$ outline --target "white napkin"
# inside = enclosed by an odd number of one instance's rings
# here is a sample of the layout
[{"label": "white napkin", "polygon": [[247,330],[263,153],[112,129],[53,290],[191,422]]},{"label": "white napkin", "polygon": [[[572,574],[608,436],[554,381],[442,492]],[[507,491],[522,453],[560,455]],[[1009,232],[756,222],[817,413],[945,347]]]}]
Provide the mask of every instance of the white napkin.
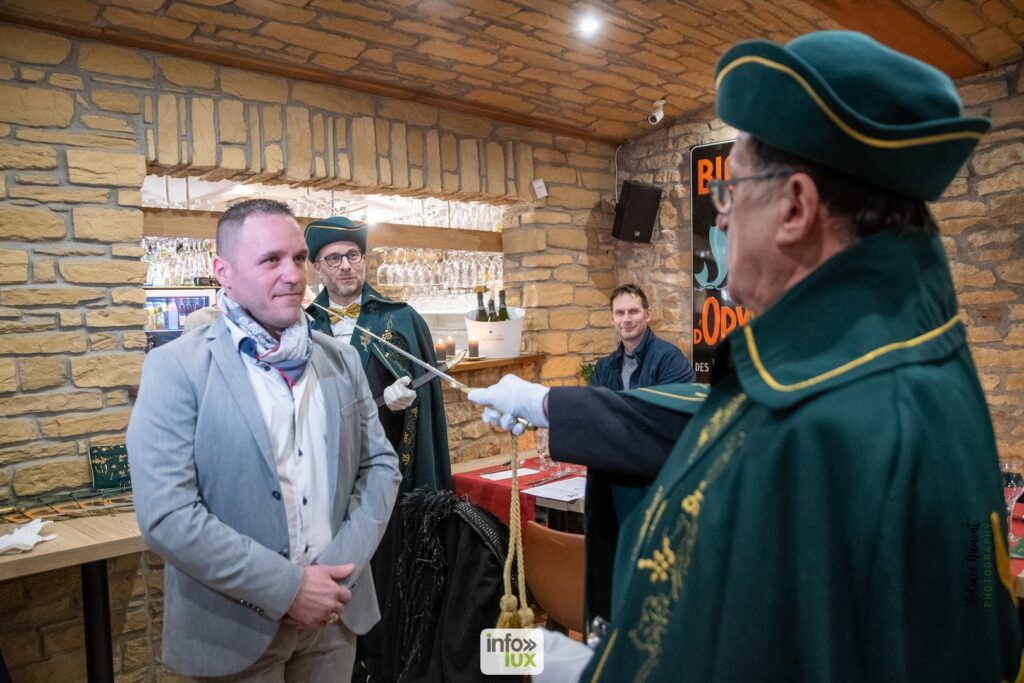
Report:
[{"label": "white napkin", "polygon": [[51,534],[44,536],[38,534],[42,527],[53,522],[49,520],[37,519],[19,526],[12,532],[0,537],[0,555],[27,552],[40,542],[52,540],[57,538],[56,534]]}]

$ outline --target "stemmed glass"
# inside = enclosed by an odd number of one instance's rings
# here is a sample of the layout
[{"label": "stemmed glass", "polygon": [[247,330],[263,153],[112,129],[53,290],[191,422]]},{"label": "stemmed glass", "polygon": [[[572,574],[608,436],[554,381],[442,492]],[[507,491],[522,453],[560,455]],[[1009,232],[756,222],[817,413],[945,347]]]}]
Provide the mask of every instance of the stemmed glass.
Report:
[{"label": "stemmed glass", "polygon": [[1024,491],[1024,459],[1017,457],[1010,457],[1000,461],[1003,479],[1004,497],[1007,509],[1007,526],[1009,543],[1011,551],[1019,537],[1014,534],[1012,527],[1013,508],[1019,498]]},{"label": "stemmed glass", "polygon": [[549,430],[545,428],[538,428],[535,432],[535,443],[538,460],[538,469],[542,471],[552,467],[554,463],[550,457],[549,446]]}]

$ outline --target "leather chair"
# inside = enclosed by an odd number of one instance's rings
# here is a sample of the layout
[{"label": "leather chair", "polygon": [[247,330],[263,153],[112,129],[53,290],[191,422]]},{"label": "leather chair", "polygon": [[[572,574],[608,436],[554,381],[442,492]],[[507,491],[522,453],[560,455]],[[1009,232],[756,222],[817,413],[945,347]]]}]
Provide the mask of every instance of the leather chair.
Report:
[{"label": "leather chair", "polygon": [[523,527],[524,562],[527,585],[537,603],[550,618],[572,631],[583,633],[584,607],[584,536],[554,530],[530,520]]}]

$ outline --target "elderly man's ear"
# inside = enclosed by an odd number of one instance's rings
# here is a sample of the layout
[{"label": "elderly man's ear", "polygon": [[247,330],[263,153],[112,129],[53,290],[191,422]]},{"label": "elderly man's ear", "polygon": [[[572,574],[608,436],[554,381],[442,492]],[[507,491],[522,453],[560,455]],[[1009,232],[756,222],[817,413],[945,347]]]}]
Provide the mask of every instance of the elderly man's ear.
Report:
[{"label": "elderly man's ear", "polygon": [[782,205],[783,216],[781,224],[776,232],[776,243],[781,247],[792,247],[807,239],[816,225],[822,222],[824,209],[821,205],[817,187],[813,180],[806,173],[797,173],[788,177],[778,194]]}]

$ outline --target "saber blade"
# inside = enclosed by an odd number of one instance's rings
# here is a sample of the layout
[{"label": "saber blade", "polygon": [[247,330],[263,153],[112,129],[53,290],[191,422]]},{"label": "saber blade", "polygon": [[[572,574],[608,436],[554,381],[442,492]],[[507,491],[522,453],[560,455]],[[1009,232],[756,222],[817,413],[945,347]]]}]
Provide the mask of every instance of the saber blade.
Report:
[{"label": "saber blade", "polygon": [[[386,346],[415,364],[447,382],[454,388],[466,394],[470,392],[472,388],[448,374],[441,371],[435,367],[359,325],[352,322],[351,324],[355,329]],[[312,302],[313,306],[328,313],[336,316],[340,315],[340,311]],[[535,425],[520,417],[516,417],[517,421],[528,429],[535,429]]]}]

